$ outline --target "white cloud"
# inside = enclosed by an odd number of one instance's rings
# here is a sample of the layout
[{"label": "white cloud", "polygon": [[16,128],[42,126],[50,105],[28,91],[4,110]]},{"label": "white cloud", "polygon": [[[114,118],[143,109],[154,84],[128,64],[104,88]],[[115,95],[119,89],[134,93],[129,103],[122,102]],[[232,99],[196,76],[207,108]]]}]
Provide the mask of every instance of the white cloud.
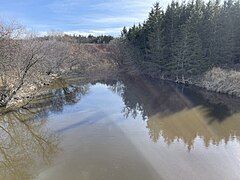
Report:
[{"label": "white cloud", "polygon": [[90,21],[94,23],[135,23],[135,22],[137,23],[142,21],[142,18],[137,17],[121,16],[116,16],[114,17],[108,17],[98,18],[90,19],[86,19],[84,20]]},{"label": "white cloud", "polygon": [[153,5],[156,1],[157,0],[109,0],[111,1],[103,2],[91,5],[91,9],[96,10],[102,9],[101,10],[103,11],[110,12],[115,16],[111,18],[107,18],[104,20],[110,20],[108,21],[117,20],[123,20],[123,24],[125,22],[129,23],[130,21],[132,24],[137,22],[141,22],[147,18],[149,10],[150,10]]},{"label": "white cloud", "polygon": [[147,16],[148,12],[156,0],[117,0],[95,1],[91,2],[86,0],[59,0],[51,3],[47,6],[53,13],[59,14],[59,20],[65,22],[69,24],[78,24],[82,22],[82,21],[92,23],[108,23],[106,24],[115,23],[135,23],[142,22]]},{"label": "white cloud", "polygon": [[[52,0],[47,2],[39,8],[43,10],[46,14],[42,14],[31,16],[26,16],[23,11],[21,16],[19,14],[18,17],[21,17],[21,22],[26,25],[30,28],[40,31],[39,34],[44,35],[48,31],[52,29],[58,29],[67,33],[68,34],[79,34],[86,35],[90,34],[97,35],[104,34],[119,35],[121,30],[123,26],[131,26],[138,23],[142,22],[146,19],[151,8],[156,1],[157,0]],[[163,0],[160,2],[161,6],[166,7],[170,0]],[[34,0],[25,0],[29,2],[39,4]]]},{"label": "white cloud", "polygon": [[49,35],[48,34],[48,32],[46,31],[39,31],[35,33],[38,37],[41,37]]},{"label": "white cloud", "polygon": [[115,35],[115,36],[119,35],[122,29],[122,27],[118,27],[120,28],[109,28],[99,29],[95,29],[84,31],[77,31],[79,30],[73,31],[67,31],[63,32],[64,34],[73,35],[81,35],[86,36],[90,35],[90,34],[95,36],[102,35],[109,35],[107,34]]},{"label": "white cloud", "polygon": [[144,10],[144,11],[152,6],[156,1],[157,0],[112,0],[110,1],[104,2],[92,5],[92,7],[93,9],[98,8],[102,8],[111,10],[116,9],[122,10],[127,11],[125,10],[136,11],[140,11]]}]

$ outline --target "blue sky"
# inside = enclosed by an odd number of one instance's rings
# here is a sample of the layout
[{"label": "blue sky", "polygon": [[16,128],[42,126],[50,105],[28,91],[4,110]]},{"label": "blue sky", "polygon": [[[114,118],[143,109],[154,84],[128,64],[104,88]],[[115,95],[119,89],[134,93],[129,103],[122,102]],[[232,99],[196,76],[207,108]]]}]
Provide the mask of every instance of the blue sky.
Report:
[{"label": "blue sky", "polygon": [[[39,33],[40,34],[44,34],[49,31],[55,30],[70,34],[80,34],[85,35],[90,34],[97,35],[104,34],[119,35],[120,32],[123,26],[130,26],[136,23],[142,22],[146,18],[149,11],[156,0],[0,0],[0,18],[5,19],[15,20],[25,26],[29,29]],[[164,8],[170,0],[163,0],[160,3]]]}]

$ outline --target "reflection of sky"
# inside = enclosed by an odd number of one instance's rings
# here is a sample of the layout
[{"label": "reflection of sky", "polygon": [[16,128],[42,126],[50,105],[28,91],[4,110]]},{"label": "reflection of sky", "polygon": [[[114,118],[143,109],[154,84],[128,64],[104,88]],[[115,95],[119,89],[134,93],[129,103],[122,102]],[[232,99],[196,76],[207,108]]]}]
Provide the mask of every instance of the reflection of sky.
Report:
[{"label": "reflection of sky", "polygon": [[[64,105],[62,113],[50,113],[49,115],[50,119],[49,126],[54,127],[55,131],[61,132],[65,130],[68,130],[77,126],[88,125],[99,122],[106,117],[111,116],[116,121],[120,120],[121,121],[125,119],[122,116],[122,110],[124,106],[124,102],[122,100],[120,96],[114,93],[105,85],[99,84],[94,85],[90,87],[89,92],[85,95],[81,97],[80,101],[73,105]],[[59,118],[64,121],[62,125],[59,124]],[[54,124],[58,121],[57,125]],[[68,120],[66,123],[66,118]]]},{"label": "reflection of sky", "polygon": [[88,110],[94,110],[112,112],[120,112],[121,110],[124,106],[124,104],[121,99],[122,98],[117,95],[118,94],[112,93],[110,89],[108,89],[106,85],[97,84],[93,86],[90,86],[90,89],[87,95],[83,96],[79,102],[73,105],[65,106],[64,105],[63,113],[69,113]]}]

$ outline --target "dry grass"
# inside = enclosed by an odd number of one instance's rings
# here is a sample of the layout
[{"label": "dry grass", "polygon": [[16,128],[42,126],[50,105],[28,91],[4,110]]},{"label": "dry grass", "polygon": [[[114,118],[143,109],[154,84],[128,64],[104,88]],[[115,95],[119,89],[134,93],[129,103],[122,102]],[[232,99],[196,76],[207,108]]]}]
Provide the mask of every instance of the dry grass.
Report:
[{"label": "dry grass", "polygon": [[207,89],[207,90],[216,91],[214,92],[224,93],[237,96],[240,96],[240,72],[232,70],[226,70],[219,68],[213,68],[213,69],[206,73],[201,80],[198,85]]}]

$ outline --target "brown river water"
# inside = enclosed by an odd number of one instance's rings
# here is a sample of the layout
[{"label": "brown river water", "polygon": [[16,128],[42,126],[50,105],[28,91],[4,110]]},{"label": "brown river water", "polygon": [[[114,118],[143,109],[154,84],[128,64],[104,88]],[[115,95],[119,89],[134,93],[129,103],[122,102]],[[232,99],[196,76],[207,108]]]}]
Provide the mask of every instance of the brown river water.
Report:
[{"label": "brown river water", "polygon": [[55,87],[49,88],[48,93],[31,102],[27,107],[11,112],[3,114],[0,118],[0,179],[75,180],[146,180],[197,179],[236,180],[240,178],[240,100],[229,96],[212,93],[192,87],[185,87],[175,84],[140,78],[122,78],[118,80],[108,80],[83,83],[77,81],[69,82],[63,87]]}]

